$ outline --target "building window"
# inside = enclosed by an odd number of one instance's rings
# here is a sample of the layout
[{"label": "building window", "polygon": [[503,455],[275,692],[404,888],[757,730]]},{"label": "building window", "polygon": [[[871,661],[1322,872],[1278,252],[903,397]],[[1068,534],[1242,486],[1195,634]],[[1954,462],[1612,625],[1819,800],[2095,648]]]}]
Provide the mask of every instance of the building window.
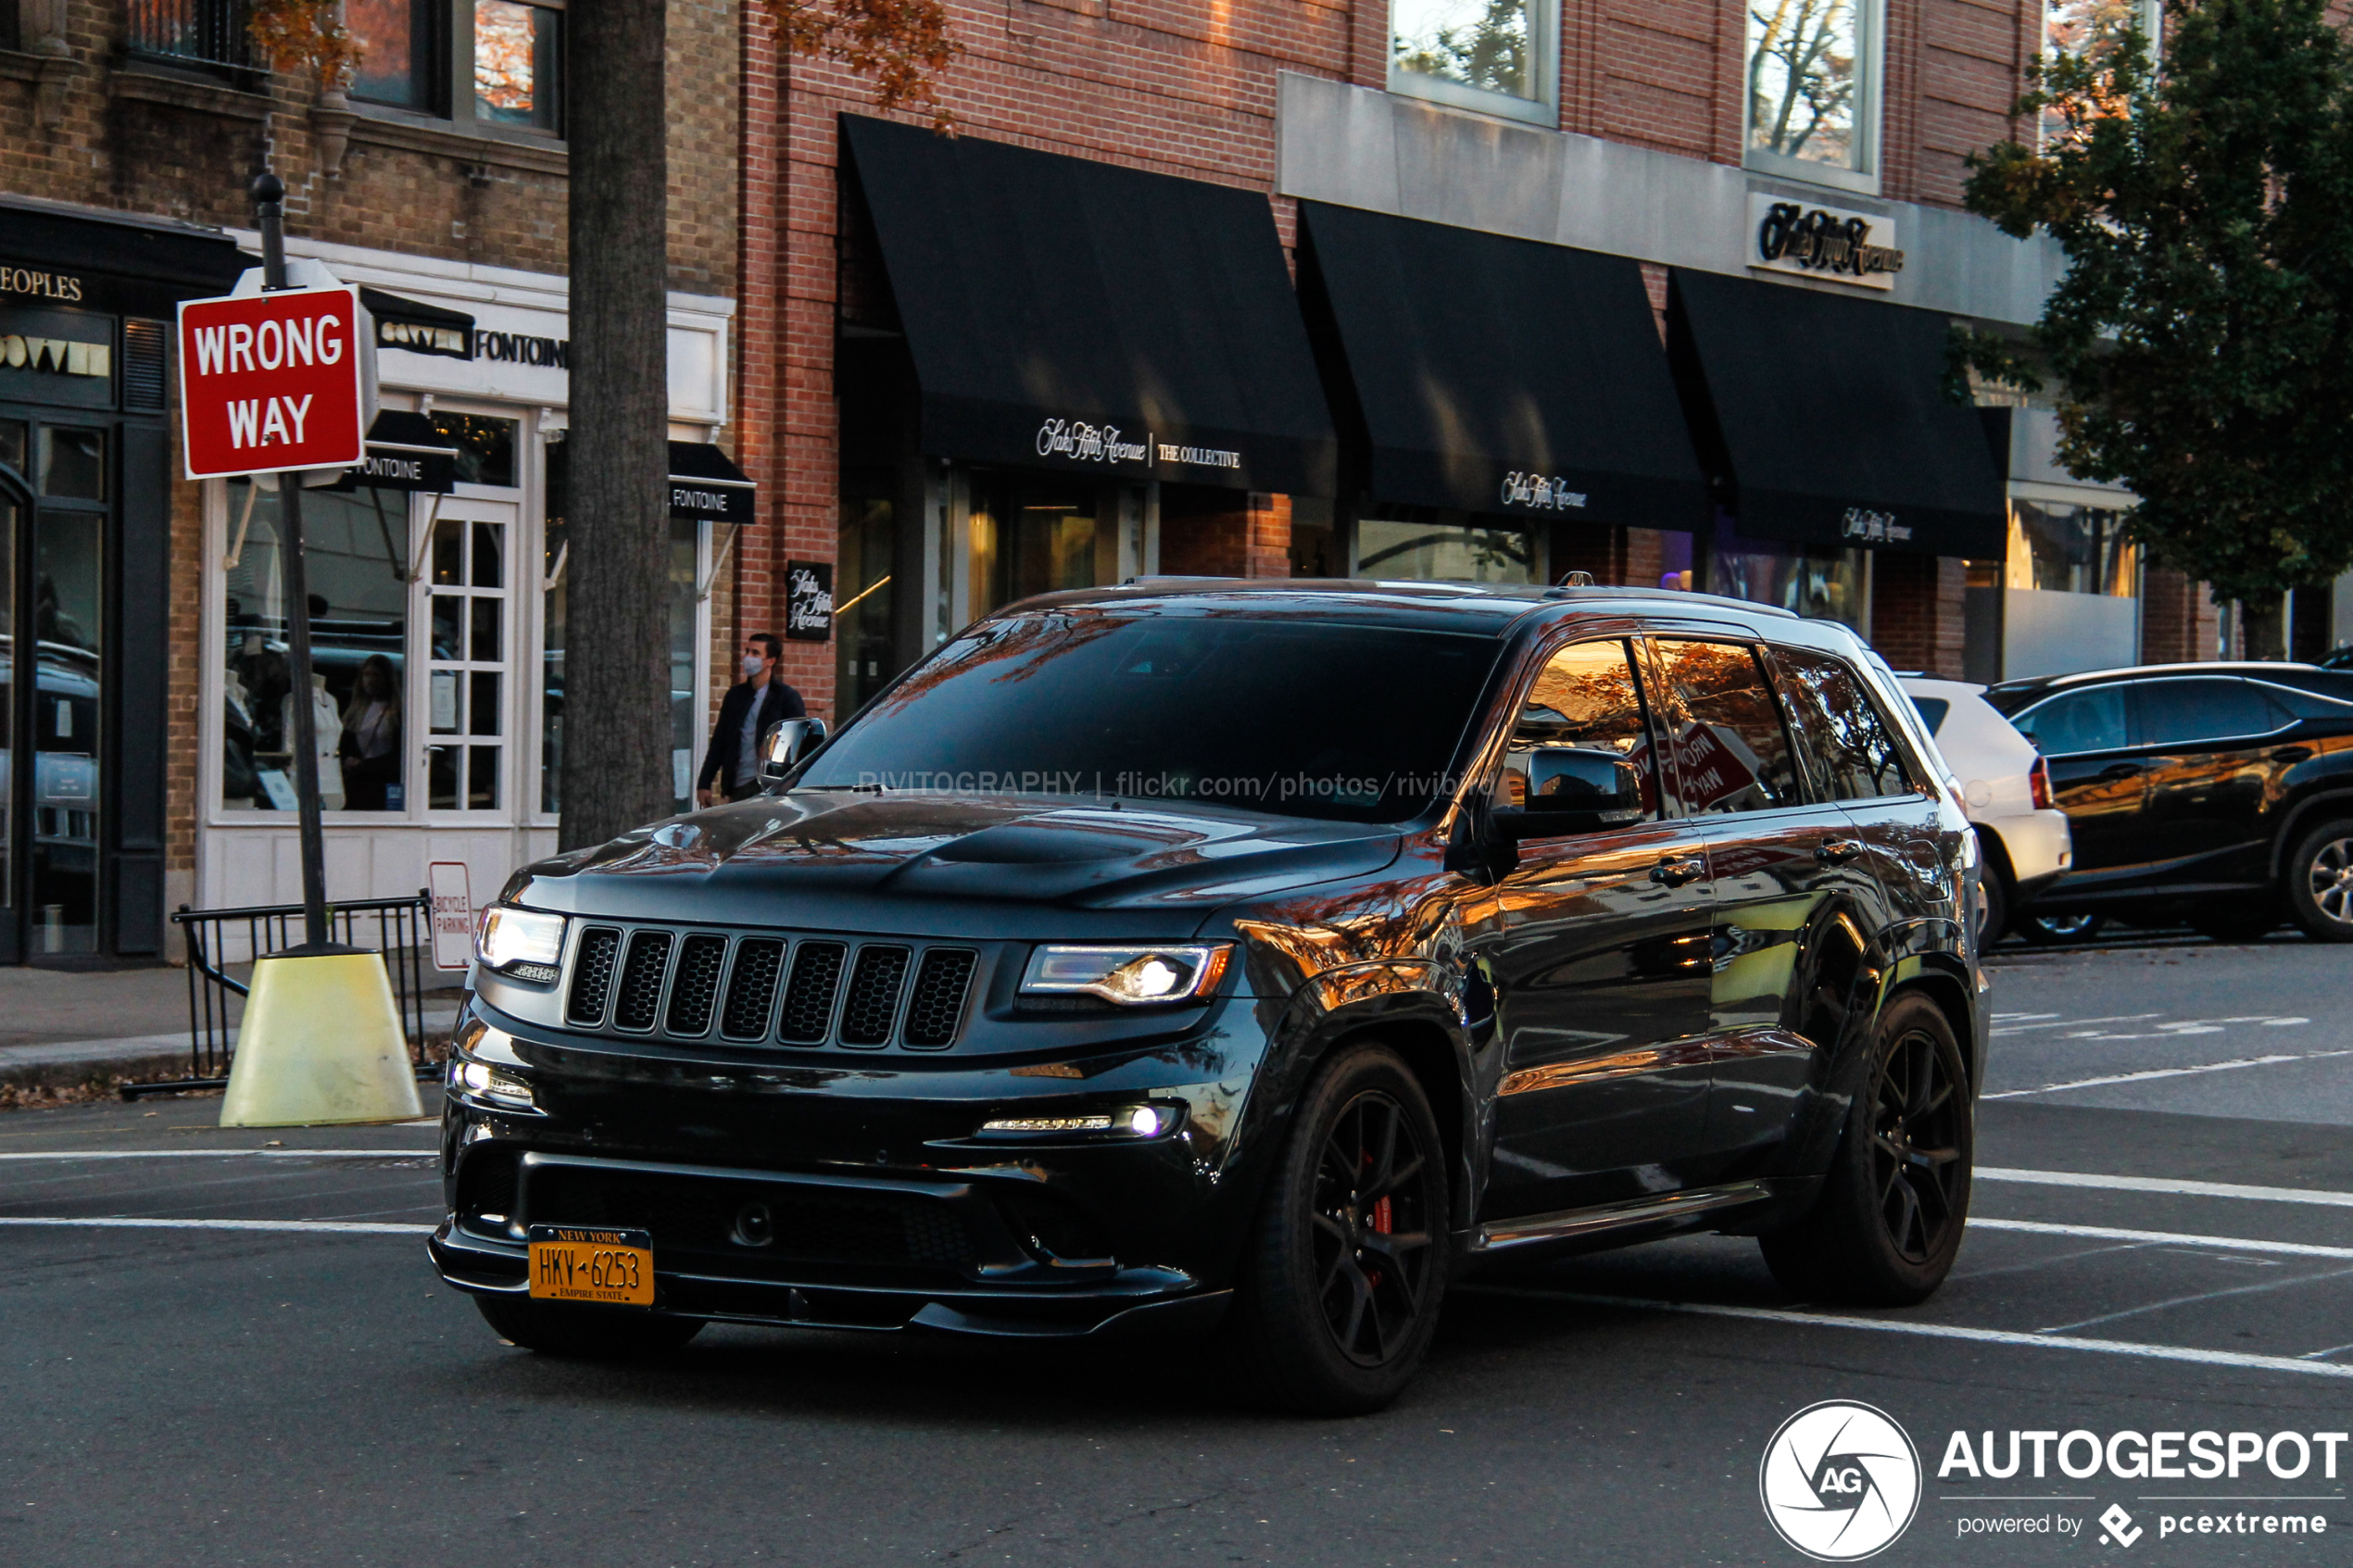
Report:
[{"label": "building window", "polygon": [[1855,189],[1876,190],[1881,36],[1884,0],[1750,0],[1747,29],[1747,164],[1759,170]]},{"label": "building window", "polygon": [[1390,89],[1490,113],[1551,125],[1557,120],[1558,0],[1391,0]]},{"label": "building window", "polygon": [[1379,504],[1355,521],[1353,576],[1372,579],[1531,583],[1542,580],[1537,535],[1526,528],[1457,509]]},{"label": "building window", "polygon": [[447,0],[346,0],[345,23],[361,51],[349,93],[357,100],[436,116],[444,111],[441,62],[446,55]]},{"label": "building window", "polygon": [[[314,709],[322,805],[328,810],[403,811],[406,806],[404,693],[409,592],[407,559],[411,504],[406,493],[368,488],[344,493],[314,488],[304,493],[305,557],[311,611]],[[221,688],[221,805],[232,812],[294,812],[293,693],[289,664],[279,494],[237,478],[227,485],[231,547],[222,578],[225,666]]]},{"label": "building window", "polygon": [[[2065,54],[2101,60],[2112,53],[2128,27],[2139,28],[2153,57],[2158,52],[2162,37],[2163,0],[2045,0],[2043,52],[2046,55]],[[2041,118],[2040,131],[2043,143],[2048,145],[2066,130],[2063,117],[2055,109],[2046,109]]]},{"label": "building window", "polygon": [[2120,508],[2015,498],[2010,504],[2010,523],[2006,587],[2135,598],[2139,593],[2139,551],[2125,536],[2124,511]]},{"label": "building window", "polygon": [[254,65],[247,29],[247,0],[130,0],[125,50],[132,56],[239,78]]},{"label": "building window", "polygon": [[473,125],[560,134],[561,129],[563,15],[560,4],[527,4],[515,0],[346,0],[346,21],[362,51],[350,90],[354,100]]}]

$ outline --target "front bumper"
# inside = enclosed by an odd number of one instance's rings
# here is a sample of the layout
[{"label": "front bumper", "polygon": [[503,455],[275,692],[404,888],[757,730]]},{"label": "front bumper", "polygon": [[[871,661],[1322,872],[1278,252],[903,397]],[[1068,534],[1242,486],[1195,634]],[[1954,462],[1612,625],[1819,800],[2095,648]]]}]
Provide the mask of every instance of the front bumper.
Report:
[{"label": "front bumper", "polygon": [[[473,1294],[527,1294],[527,1226],[552,1223],[646,1229],[653,1236],[657,1312],[765,1324],[1067,1337],[1204,1328],[1216,1320],[1250,1209],[1246,1174],[1232,1156],[1257,1053],[1247,1002],[1193,1014],[1180,1038],[1156,1047],[1124,1040],[1115,1054],[1049,1077],[983,1060],[800,1062],[614,1048],[614,1043],[524,1031],[475,1000],[459,1024],[459,1040],[479,1039],[478,1022],[500,1029],[500,1079],[529,1085],[530,1105],[499,1104],[455,1086],[445,1101],[442,1158],[448,1216],[428,1243],[434,1263],[449,1285]],[[975,1135],[989,1116],[1053,1117],[1139,1102],[1176,1110],[1175,1125],[1159,1137],[1081,1136],[1006,1141]]]}]

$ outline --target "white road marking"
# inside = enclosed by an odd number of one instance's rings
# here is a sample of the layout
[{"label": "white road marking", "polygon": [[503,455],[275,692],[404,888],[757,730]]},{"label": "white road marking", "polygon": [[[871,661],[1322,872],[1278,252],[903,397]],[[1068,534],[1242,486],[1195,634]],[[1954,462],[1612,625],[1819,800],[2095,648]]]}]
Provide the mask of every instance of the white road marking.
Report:
[{"label": "white road marking", "polygon": [[76,1227],[180,1229],[400,1235],[430,1235],[436,1227],[430,1224],[345,1222],[196,1219],[0,1217],[0,1226],[27,1227]]},{"label": "white road marking", "polygon": [[2232,1287],[2164,1299],[2045,1328],[2037,1332],[2048,1335],[2066,1335],[2083,1328],[2128,1317],[2223,1298],[2268,1292],[2346,1277],[2352,1270],[2338,1270],[2323,1274]]},{"label": "white road marking", "polygon": [[2010,1168],[1978,1167],[1972,1173],[1972,1180],[2021,1184],[2296,1203],[2353,1208],[2353,1191],[2305,1189],[2190,1180]]},{"label": "white road marking", "polygon": [[2190,1247],[2233,1251],[2342,1259],[2353,1259],[2353,1248],[2260,1239],[2216,1236],[2100,1226],[1971,1217],[1968,1228],[2018,1232],[2129,1242],[2143,1246]]},{"label": "white road marking", "polygon": [[2296,1054],[2278,1054],[2184,1067],[2158,1069],[2101,1076],[2043,1085],[2039,1087],[1986,1094],[1980,1097],[1982,1100],[1998,1100],[2084,1088],[2134,1083],[2269,1065],[2353,1056],[2353,1049]]},{"label": "white road marking", "polygon": [[2156,1012],[2133,1015],[2116,1015],[2108,1017],[2070,1020],[2056,1014],[2033,1015],[2019,1015],[2022,1018],[2038,1018],[2044,1022],[2021,1022],[1991,1029],[1991,1035],[1997,1036],[2060,1026],[2064,1024],[2083,1025],[2111,1022],[2142,1022],[2161,1016]]},{"label": "white road marking", "polygon": [[1608,1309],[1667,1312],[1809,1326],[1833,1327],[1914,1336],[2120,1356],[2225,1367],[2353,1379],[2353,1365],[2197,1348],[1970,1327],[1963,1325],[1881,1319],[1707,1303],[1668,1301],[1499,1286],[1466,1286],[1458,1287],[1469,1293],[1549,1300]]},{"label": "white road marking", "polygon": [[239,1157],[359,1159],[430,1159],[438,1155],[438,1147],[412,1149],[219,1148],[209,1149],[0,1152],[0,1161],[82,1160]]}]

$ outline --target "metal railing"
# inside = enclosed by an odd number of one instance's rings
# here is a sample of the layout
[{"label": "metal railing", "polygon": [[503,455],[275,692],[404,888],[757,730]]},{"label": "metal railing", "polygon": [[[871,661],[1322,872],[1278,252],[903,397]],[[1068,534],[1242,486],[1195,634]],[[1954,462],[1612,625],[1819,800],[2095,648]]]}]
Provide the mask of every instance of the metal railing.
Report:
[{"label": "metal railing", "polygon": [[248,29],[249,0],[128,0],[127,53],[134,56],[243,78],[257,69]]},{"label": "metal railing", "polygon": [[[235,999],[248,996],[249,984],[228,972],[301,942],[301,904],[216,910],[196,910],[183,905],[169,918],[181,929],[186,945],[190,1006],[190,1069],[186,1078],[124,1085],[122,1098],[224,1086],[233,1055]],[[329,908],[332,938],[347,946],[371,947],[384,955],[408,1044],[421,1081],[432,1079],[439,1070],[433,1052],[442,1044],[429,1033],[424,1006],[426,947],[431,936],[429,890],[412,897],[341,902]]]}]

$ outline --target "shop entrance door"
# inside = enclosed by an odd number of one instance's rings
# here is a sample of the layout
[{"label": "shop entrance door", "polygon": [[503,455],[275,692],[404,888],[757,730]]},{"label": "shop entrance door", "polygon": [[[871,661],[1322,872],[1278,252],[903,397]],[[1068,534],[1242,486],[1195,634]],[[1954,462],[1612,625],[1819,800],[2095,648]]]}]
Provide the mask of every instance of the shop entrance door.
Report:
[{"label": "shop entrance door", "polygon": [[95,953],[99,931],[102,657],[106,515],[102,502],[103,431],[34,427],[35,471],[46,470],[61,504],[36,499],[21,475],[0,456],[0,650],[5,650],[5,700],[0,703],[0,962],[32,961]]}]

